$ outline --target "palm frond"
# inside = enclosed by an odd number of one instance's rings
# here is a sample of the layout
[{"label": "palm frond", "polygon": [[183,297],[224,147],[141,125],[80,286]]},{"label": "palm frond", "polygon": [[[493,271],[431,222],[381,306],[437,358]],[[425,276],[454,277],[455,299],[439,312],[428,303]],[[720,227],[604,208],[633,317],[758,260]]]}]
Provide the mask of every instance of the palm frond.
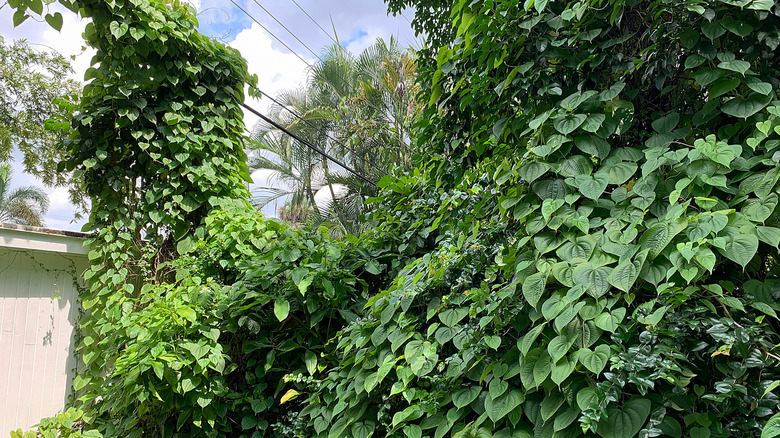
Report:
[{"label": "palm frond", "polygon": [[[322,61],[311,68],[307,86],[284,91],[274,98],[280,102],[271,107],[270,118],[305,141],[291,138],[265,123],[259,123],[253,128],[249,164],[252,169],[270,171],[269,179],[279,183],[274,191],[267,187],[252,201],[261,206],[286,196],[286,207],[290,217],[300,218],[304,214],[312,224],[326,224],[335,233],[356,233],[360,231],[361,217],[365,212],[364,199],[376,195],[376,188],[348,172],[341,166],[330,161],[303,143],[314,146],[375,180],[395,166],[404,166],[410,157],[408,126],[417,108],[415,85],[416,66],[414,53],[401,48],[394,37],[387,41],[380,39],[356,57],[338,44],[325,48]],[[323,203],[321,190],[326,190],[328,195]],[[345,189],[336,193],[337,186]]]},{"label": "palm frond", "polygon": [[41,188],[30,186],[10,189],[11,177],[12,179],[10,164],[0,165],[0,222],[7,222],[35,226],[43,226],[43,216],[48,209],[49,203],[48,195]]},{"label": "palm frond", "polygon": [[10,203],[17,202],[24,202],[32,205],[43,214],[48,210],[49,204],[49,199],[47,194],[40,188],[31,186],[20,187],[13,190],[6,196],[5,200]]},{"label": "palm frond", "polygon": [[5,203],[0,209],[0,222],[5,222],[23,225],[35,226],[40,227],[44,224],[41,210],[37,209],[34,205],[19,199]]},{"label": "palm frond", "polygon": [[275,187],[260,187],[254,191],[250,202],[256,209],[261,209],[276,200],[293,194],[293,191],[283,189]]}]

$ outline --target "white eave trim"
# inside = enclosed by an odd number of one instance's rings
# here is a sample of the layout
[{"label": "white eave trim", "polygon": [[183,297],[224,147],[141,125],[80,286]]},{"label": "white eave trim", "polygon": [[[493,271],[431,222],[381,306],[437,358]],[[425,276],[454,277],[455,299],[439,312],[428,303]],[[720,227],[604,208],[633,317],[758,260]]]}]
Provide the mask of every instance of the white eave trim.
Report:
[{"label": "white eave trim", "polygon": [[21,226],[9,224],[0,223],[0,247],[70,254],[80,254],[85,255],[89,253],[89,248],[84,246],[85,239],[88,235],[81,233],[32,227]]}]

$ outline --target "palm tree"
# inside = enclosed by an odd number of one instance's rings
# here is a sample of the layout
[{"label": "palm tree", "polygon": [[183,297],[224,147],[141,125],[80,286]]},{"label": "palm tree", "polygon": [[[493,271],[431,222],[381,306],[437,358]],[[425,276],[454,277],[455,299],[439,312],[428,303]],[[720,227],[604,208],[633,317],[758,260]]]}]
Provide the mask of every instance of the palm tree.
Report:
[{"label": "palm tree", "polygon": [[[292,114],[280,105],[272,106],[270,116],[278,123],[319,148],[338,158],[360,173],[376,181],[395,167],[406,168],[410,163],[408,128],[421,107],[414,98],[419,90],[415,82],[416,65],[414,51],[401,49],[394,38],[389,43],[379,40],[356,58],[339,44],[328,47],[322,61],[313,67],[308,84],[303,88],[282,93],[276,100],[297,114]],[[278,198],[286,198],[289,211],[306,211],[309,223],[328,225],[334,234],[358,234],[363,229],[359,219],[364,212],[364,199],[375,194],[374,187],[301,144],[260,122],[255,128],[251,168],[270,170],[284,187],[264,187],[255,201],[260,207]]]},{"label": "palm tree", "polygon": [[[281,132],[260,124],[255,127],[253,148],[254,150],[250,157],[250,166],[254,169],[264,169],[272,172],[272,179],[278,184],[260,189],[261,194],[253,199],[258,208],[280,198],[289,198],[290,211],[310,212],[303,216],[299,215],[295,217],[321,216],[315,198],[316,192],[327,184],[321,156],[300,142],[296,141]],[[285,127],[295,132],[303,138],[309,139],[312,144],[320,148],[326,147],[322,138],[313,133],[323,124],[310,122],[311,125],[303,124],[291,114],[284,112],[280,106],[272,109],[270,116]],[[286,91],[276,99],[283,105],[300,110],[313,106],[305,89]]]},{"label": "palm tree", "polygon": [[10,189],[11,177],[11,166],[7,164],[0,165],[0,222],[34,226],[43,226],[43,216],[48,209],[49,203],[47,194],[41,188],[30,186],[17,188],[12,190]]}]

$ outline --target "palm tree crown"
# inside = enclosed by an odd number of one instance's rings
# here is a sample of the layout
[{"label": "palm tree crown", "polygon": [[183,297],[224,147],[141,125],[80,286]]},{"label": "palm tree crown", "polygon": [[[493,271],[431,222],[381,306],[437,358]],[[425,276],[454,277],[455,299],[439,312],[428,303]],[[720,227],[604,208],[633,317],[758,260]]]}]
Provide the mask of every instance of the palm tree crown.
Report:
[{"label": "palm tree crown", "polygon": [[0,222],[12,223],[16,224],[43,227],[43,216],[47,210],[49,205],[49,200],[47,195],[41,188],[30,186],[16,188],[12,190],[10,187],[11,179],[11,166],[6,163],[0,166]]},{"label": "palm tree crown", "polygon": [[[401,49],[392,37],[388,43],[380,39],[356,58],[339,44],[327,48],[321,62],[312,67],[308,83],[303,88],[285,91],[275,99],[296,113],[292,114],[280,105],[271,106],[270,116],[279,123],[320,149],[328,152],[375,182],[396,167],[406,168],[410,162],[408,128],[420,107],[415,98],[419,89],[415,82],[416,65],[414,51]],[[375,194],[375,188],[301,144],[260,122],[255,128],[251,168],[269,170],[283,187],[261,187],[263,195],[254,199],[259,207],[284,196],[288,210],[303,213],[310,222],[328,225],[335,234],[358,234],[361,230],[360,218],[364,211],[364,199]]]}]

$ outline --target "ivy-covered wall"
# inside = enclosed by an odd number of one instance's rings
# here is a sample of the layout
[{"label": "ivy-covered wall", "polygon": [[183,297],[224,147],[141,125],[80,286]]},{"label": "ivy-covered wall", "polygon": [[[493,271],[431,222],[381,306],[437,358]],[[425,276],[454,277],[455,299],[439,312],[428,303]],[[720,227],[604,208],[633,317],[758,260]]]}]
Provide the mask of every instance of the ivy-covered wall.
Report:
[{"label": "ivy-covered wall", "polygon": [[72,399],[71,386],[78,364],[75,347],[78,337],[78,323],[80,312],[79,292],[83,290],[82,273],[89,265],[86,255],[88,250],[82,246],[84,238],[75,233],[69,236],[38,228],[0,223],[0,353],[0,429],[6,432],[21,427],[30,428],[42,418],[54,415],[65,408],[68,401]]}]

